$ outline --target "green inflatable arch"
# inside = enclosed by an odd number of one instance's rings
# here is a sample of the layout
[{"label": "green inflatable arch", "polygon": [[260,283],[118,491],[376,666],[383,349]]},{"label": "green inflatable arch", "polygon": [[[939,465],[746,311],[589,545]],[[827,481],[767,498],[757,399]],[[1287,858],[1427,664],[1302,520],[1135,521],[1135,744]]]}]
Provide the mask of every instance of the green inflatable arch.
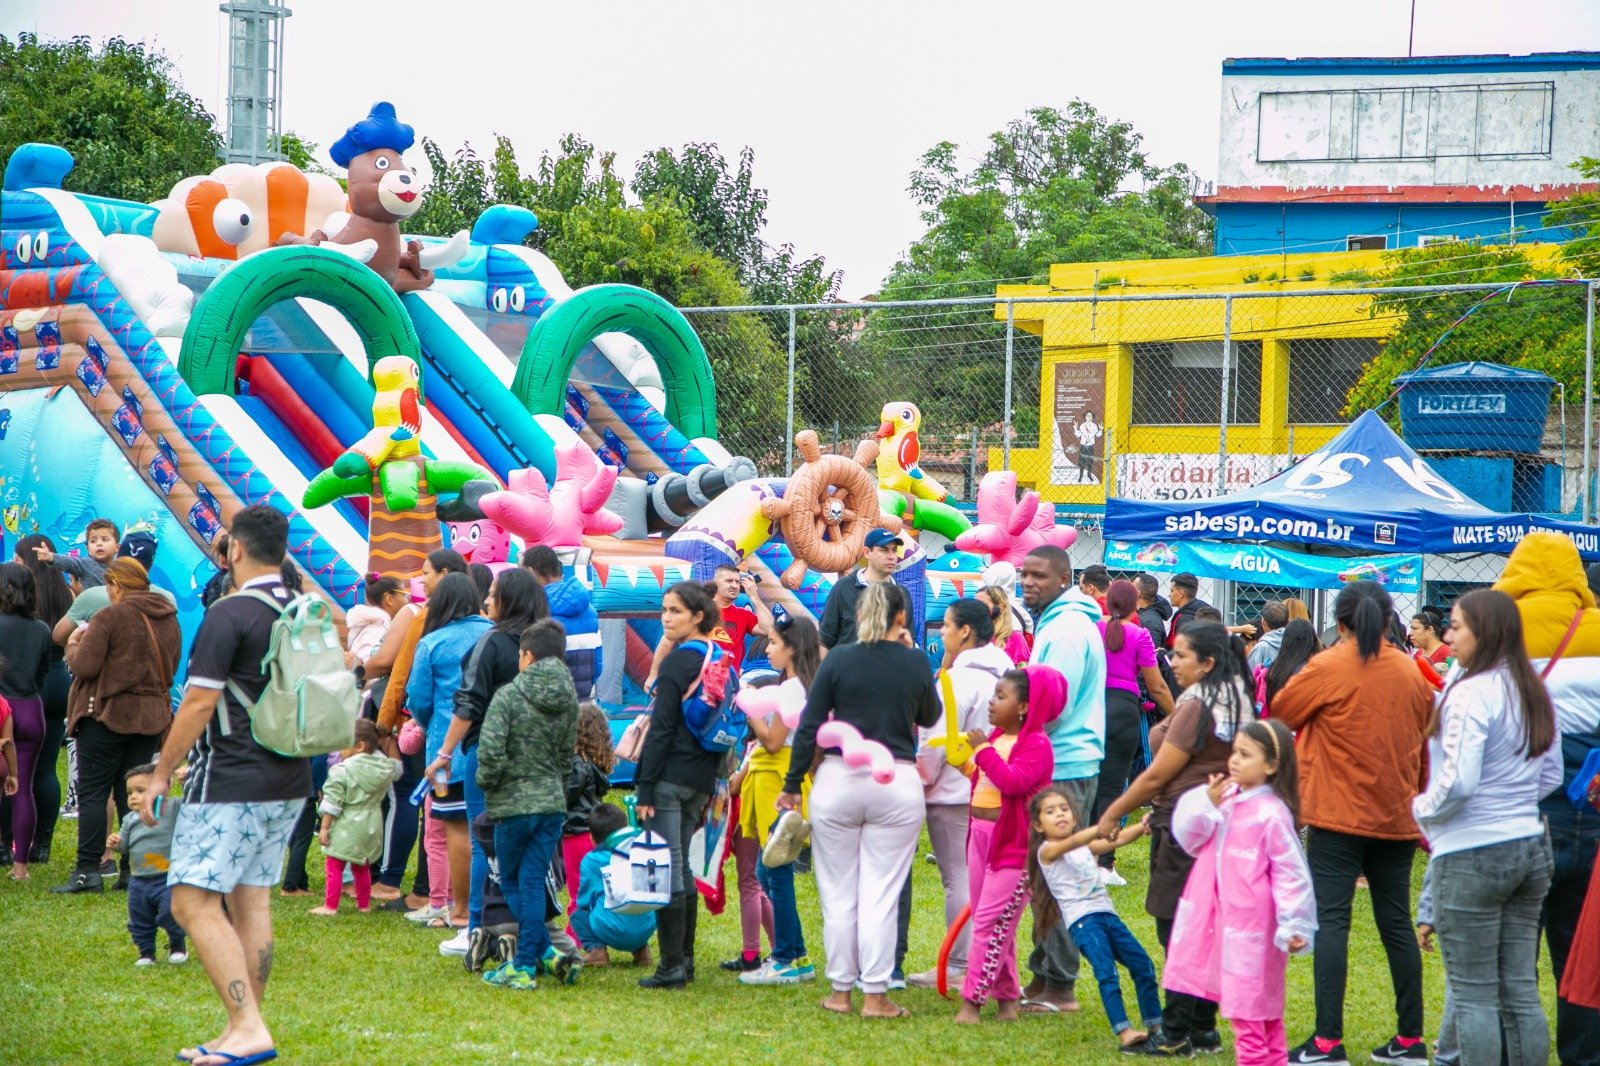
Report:
[{"label": "green inflatable arch", "polygon": [[385,356],[402,355],[420,363],[420,344],[410,320],[393,288],[366,266],[341,253],[314,246],[284,246],[253,253],[219,276],[197,301],[182,340],[179,371],[196,396],[235,393],[235,363],[252,323],[275,304],[298,297],[312,298],[338,309],[357,331],[368,353],[369,369]]},{"label": "green inflatable arch", "polygon": [[617,332],[629,334],[649,351],[660,370],[666,395],[668,420],[689,438],[716,437],[716,405],[711,364],[699,339],[683,315],[655,293],[629,285],[607,284],[582,288],[540,318],[524,343],[511,391],[531,414],[561,415],[565,405],[565,389],[578,353],[601,333]]}]

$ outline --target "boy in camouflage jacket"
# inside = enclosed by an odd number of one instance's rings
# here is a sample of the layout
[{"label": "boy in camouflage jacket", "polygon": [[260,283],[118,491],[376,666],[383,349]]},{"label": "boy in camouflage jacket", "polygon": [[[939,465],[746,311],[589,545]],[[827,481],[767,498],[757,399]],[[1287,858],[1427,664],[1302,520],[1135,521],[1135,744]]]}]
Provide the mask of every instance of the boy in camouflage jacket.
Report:
[{"label": "boy in camouflage jacket", "polygon": [[494,834],[502,890],[520,926],[515,958],[483,975],[486,983],[514,989],[531,989],[539,972],[552,973],[569,985],[575,981],[582,962],[577,954],[556,952],[544,926],[546,879],[566,816],[564,779],[576,748],[579,707],[575,684],[564,661],[565,633],[559,623],[547,619],[529,626],[520,639],[520,674],[495,694],[484,717],[479,737],[477,781],[485,796],[486,815],[495,823]]}]

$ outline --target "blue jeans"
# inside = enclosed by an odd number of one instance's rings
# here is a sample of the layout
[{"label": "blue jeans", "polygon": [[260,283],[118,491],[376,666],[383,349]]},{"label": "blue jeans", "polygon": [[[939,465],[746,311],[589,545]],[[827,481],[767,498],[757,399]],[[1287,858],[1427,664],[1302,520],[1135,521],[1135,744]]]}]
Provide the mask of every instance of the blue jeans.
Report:
[{"label": "blue jeans", "polygon": [[518,940],[514,962],[520,967],[535,968],[552,945],[545,925],[547,877],[565,820],[565,814],[529,815],[515,816],[497,821],[494,828],[494,842],[502,890],[507,903],[518,922]]},{"label": "blue jeans", "polygon": [[[463,790],[471,841],[471,855],[469,881],[468,928],[476,928],[482,924],[484,888],[488,874],[488,858],[476,836],[470,832],[470,827],[485,810],[486,802],[484,794],[477,784],[476,775],[478,766],[477,745],[463,753],[465,766],[464,771]],[[543,926],[542,914],[537,924]]]},{"label": "blue jeans", "polygon": [[793,863],[776,868],[769,868],[758,860],[757,869],[758,881],[771,902],[773,911],[773,933],[772,960],[776,963],[789,963],[807,955],[803,931],[798,913],[795,892]]},{"label": "blue jeans", "polygon": [[1080,955],[1089,963],[1098,983],[1104,1009],[1115,1034],[1131,1028],[1125,1008],[1117,968],[1119,962],[1127,969],[1135,985],[1136,998],[1143,1021],[1147,1028],[1159,1026],[1162,1015],[1162,1005],[1153,964],[1143,947],[1117,915],[1109,912],[1088,914],[1073,924],[1068,931]]},{"label": "blue jeans", "polygon": [[1538,988],[1538,923],[1553,869],[1550,846],[1541,835],[1436,856],[1432,861],[1436,924],[1456,1012],[1456,1033],[1462,1066],[1498,1066],[1502,1059],[1511,1066],[1542,1064],[1548,1060],[1549,1034]]}]

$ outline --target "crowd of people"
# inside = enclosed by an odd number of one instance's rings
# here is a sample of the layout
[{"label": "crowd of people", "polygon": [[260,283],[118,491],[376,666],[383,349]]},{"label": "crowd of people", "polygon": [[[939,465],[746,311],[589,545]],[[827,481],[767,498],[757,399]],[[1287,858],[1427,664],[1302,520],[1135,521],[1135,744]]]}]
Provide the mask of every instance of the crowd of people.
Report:
[{"label": "crowd of people", "polygon": [[[585,590],[542,545],[496,575],[447,549],[428,555],[417,591],[371,574],[362,606],[349,612],[347,663],[364,695],[352,746],[329,757],[290,759],[256,742],[250,724],[274,623],[299,590],[281,513],[257,506],[239,511],[223,538],[177,712],[170,701],[183,644],[171,595],[151,586],[154,537],[93,522],[82,557],[28,536],[0,571],[0,734],[6,772],[1,827],[17,881],[48,859],[63,802],[56,767],[65,740],[79,845],[63,894],[124,889],[139,966],[197,954],[227,1015],[221,1033],[178,1054],[198,1066],[266,1062],[277,1053],[259,1005],[273,965],[271,894],[311,896],[310,843],[320,843],[324,877],[312,914],[334,920],[345,904],[395,911],[444,935],[437,948],[498,988],[525,991],[631,955],[644,990],[674,990],[695,981],[701,891],[690,865],[690,841],[724,786],[738,799],[732,834],[742,952],[718,965],[749,987],[818,980],[796,899],[796,874],[810,869],[821,908],[823,1010],[881,1020],[907,1016],[894,991],[946,981],[960,992],[955,1022],[1077,1013],[1085,961],[1120,1049],[1163,1058],[1223,1051],[1222,1017],[1240,1063],[1342,1063],[1350,933],[1358,891],[1367,893],[1393,987],[1395,1031],[1372,1061],[1427,1062],[1486,1064],[1546,1062],[1553,1042],[1537,989],[1541,930],[1559,986],[1552,1053],[1562,1062],[1600,1062],[1600,939],[1600,893],[1589,899],[1600,820],[1567,794],[1600,739],[1600,610],[1569,538],[1539,532],[1521,542],[1496,585],[1403,620],[1381,584],[1350,582],[1334,597],[1332,631],[1320,635],[1299,599],[1268,602],[1251,622],[1228,628],[1189,574],[1121,578],[1049,546],[986,573],[983,591],[952,604],[927,638],[896,575],[902,541],[878,530],[867,538],[863,568],[835,583],[820,622],[768,608],[749,575],[732,566],[664,591],[631,812],[606,800],[616,757],[605,715],[589,700],[600,665],[599,623]],[[726,752],[706,743],[698,721],[712,687],[745,679],[805,708],[795,724],[776,712],[751,718],[748,744]],[[651,910],[615,907],[601,871],[638,842],[658,838],[671,858],[671,888]],[[1118,914],[1116,850],[1150,838],[1145,910],[1153,918],[1161,965]],[[1288,957],[1311,951],[1316,1025],[1293,1045],[1283,1017]],[[942,963],[907,974],[911,924],[955,930]],[[925,830],[941,887],[939,902],[914,900],[910,871]],[[840,722],[889,756],[883,766],[845,758],[826,726]],[[1429,1026],[1420,953],[1438,947],[1448,988]],[[1411,898],[1418,849],[1426,851],[1425,890]]]}]

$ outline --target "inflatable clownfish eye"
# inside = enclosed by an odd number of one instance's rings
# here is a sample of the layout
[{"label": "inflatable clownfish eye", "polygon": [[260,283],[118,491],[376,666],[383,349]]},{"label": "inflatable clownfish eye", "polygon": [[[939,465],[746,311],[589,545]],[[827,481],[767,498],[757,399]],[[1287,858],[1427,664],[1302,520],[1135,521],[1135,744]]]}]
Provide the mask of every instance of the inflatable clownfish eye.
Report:
[{"label": "inflatable clownfish eye", "polygon": [[525,293],[523,287],[519,285],[511,288],[509,299],[511,310],[515,312],[519,312],[523,311],[525,304]]},{"label": "inflatable clownfish eye", "polygon": [[241,244],[250,234],[253,220],[248,206],[237,199],[225,198],[219,202],[213,210],[212,221],[215,233],[224,242],[231,245]]},{"label": "inflatable clownfish eye", "polygon": [[491,305],[494,311],[498,313],[506,313],[508,305],[508,294],[506,289],[502,287],[494,290],[491,297]]},{"label": "inflatable clownfish eye", "polygon": [[35,259],[41,262],[47,257],[49,249],[49,236],[47,231],[41,231],[34,237],[33,246],[33,254]]},{"label": "inflatable clownfish eye", "polygon": [[386,171],[390,169],[390,161],[385,157],[380,157],[375,160],[374,165],[377,170],[382,171]]}]

